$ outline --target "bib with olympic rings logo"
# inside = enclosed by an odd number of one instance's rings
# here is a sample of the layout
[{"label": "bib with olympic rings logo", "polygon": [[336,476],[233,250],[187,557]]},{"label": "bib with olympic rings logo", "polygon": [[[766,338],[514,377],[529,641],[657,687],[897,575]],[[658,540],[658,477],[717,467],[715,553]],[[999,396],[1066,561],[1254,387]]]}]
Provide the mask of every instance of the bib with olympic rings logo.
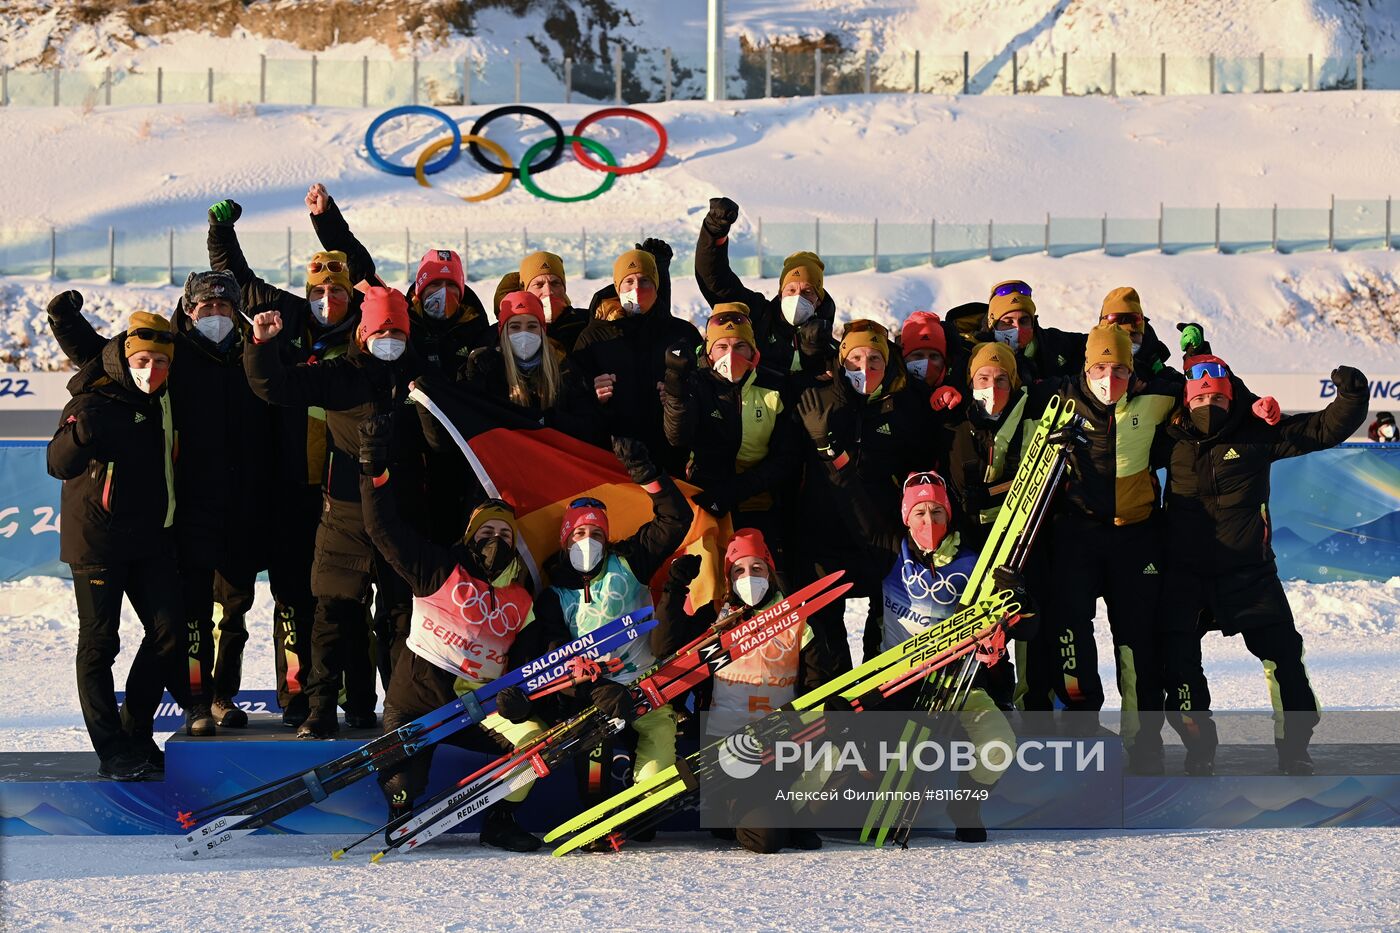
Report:
[{"label": "bib with olympic rings logo", "polygon": [[902,543],[899,557],[882,584],[883,606],[882,650],[887,650],[907,640],[910,635],[950,616],[966,588],[977,558],[976,554],[957,547],[956,541],[946,543],[952,555],[944,553],[945,548],[940,547],[938,556],[947,561],[930,570],[910,554],[909,541]]},{"label": "bib with olympic rings logo", "polygon": [[[558,597],[563,616],[572,637],[577,638],[623,615],[651,605],[651,592],[645,584],[639,581],[625,560],[615,554],[609,554],[603,571],[590,581],[588,602],[583,602],[583,590],[563,587],[553,587]],[[623,668],[611,678],[625,685],[634,682],[642,672],[654,666],[656,660],[650,649],[649,639],[634,639],[611,656],[623,661]]]},{"label": "bib with olympic rings logo", "polygon": [[510,648],[529,617],[532,600],[527,590],[518,583],[496,588],[472,576],[458,565],[442,587],[428,597],[414,597],[410,631],[406,644],[417,655],[470,681],[485,683],[495,679],[505,670]]}]

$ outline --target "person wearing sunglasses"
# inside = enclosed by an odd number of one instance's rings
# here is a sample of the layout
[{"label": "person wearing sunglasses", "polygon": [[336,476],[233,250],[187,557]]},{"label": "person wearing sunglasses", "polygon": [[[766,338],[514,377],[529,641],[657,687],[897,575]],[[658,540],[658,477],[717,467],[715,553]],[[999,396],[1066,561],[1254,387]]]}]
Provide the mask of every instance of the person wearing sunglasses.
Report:
[{"label": "person wearing sunglasses", "polygon": [[[704,712],[702,745],[731,734],[820,685],[821,662],[811,629],[803,622],[770,641],[763,648],[742,657],[696,687],[696,711]],[[764,533],[754,527],[735,531],[724,551],[725,592],[717,603],[701,605],[692,615],[685,610],[689,590],[680,585],[666,587],[658,613],[665,612],[669,618],[683,620],[688,638],[697,637],[721,617],[737,613],[766,611],[783,600],[787,591]],[[735,841],[750,851],[769,855],[784,849],[814,850],[822,847],[821,838],[812,830],[783,826],[792,819],[791,805],[758,805],[740,811],[735,807],[733,828],[711,830],[717,838]],[[698,571],[700,557],[687,555],[677,558],[672,567],[684,561]],[[683,580],[691,573],[688,567],[679,575]],[[745,798],[755,802],[757,794]]]},{"label": "person wearing sunglasses", "polygon": [[1119,287],[1110,291],[1103,300],[1098,323],[1114,325],[1126,331],[1131,339],[1135,374],[1141,379],[1146,380],[1163,373],[1168,367],[1171,355],[1167,346],[1159,339],[1143,311],[1141,301],[1136,289],[1129,287]]},{"label": "person wearing sunglasses", "polygon": [[[539,636],[551,644],[561,644],[577,638],[625,614],[652,605],[650,581],[681,544],[693,518],[689,503],[670,477],[655,464],[644,444],[634,438],[614,437],[612,449],[633,482],[641,486],[651,499],[653,517],[624,539],[611,541],[607,503],[589,496],[571,501],[564,511],[558,541],[559,551],[544,564],[544,575],[551,583],[534,601],[530,624],[541,624]],[[658,612],[659,623],[648,639],[637,639],[611,656],[622,662],[621,670],[606,679],[565,692],[569,716],[591,703],[627,723],[636,742],[634,781],[644,780],[675,762],[676,714],[669,704],[636,718],[625,690],[661,658],[682,645],[680,627],[669,617]],[[670,585],[686,587],[699,571],[699,561],[676,561],[672,563]],[[591,798],[606,791],[587,775],[590,756],[576,757],[584,797]]]},{"label": "person wearing sunglasses", "polygon": [[702,295],[712,308],[721,303],[742,303],[749,308],[763,365],[788,379],[790,396],[794,398],[807,388],[818,385],[832,366],[837,344],[832,334],[836,314],[834,301],[824,288],[824,263],[817,254],[807,251],[795,252],[785,258],[779,274],[777,294],[770,296],[745,286],[731,266],[729,256],[730,232],[740,213],[738,205],[727,197],[716,197],[709,200],[709,210],[702,223],[695,254],[695,276]]},{"label": "person wearing sunglasses", "polygon": [[[827,473],[828,462],[853,462],[869,497],[880,507],[892,512],[899,502],[899,481],[912,470],[926,469],[937,463],[937,440],[927,426],[928,404],[902,389],[907,378],[901,366],[888,366],[892,353],[885,326],[870,320],[853,320],[846,325],[838,351],[838,364],[825,386],[804,391],[796,409],[807,434],[804,481],[799,494],[794,540],[802,546],[797,566],[814,579],[857,560],[862,544],[845,533],[832,534],[833,499],[842,495]],[[844,620],[844,607],[840,600],[815,615],[811,624],[831,659],[833,675],[850,669],[851,660]],[[872,610],[864,627],[863,650],[867,659],[879,652],[879,615]],[[876,595],[857,588],[850,593],[855,597]]]},{"label": "person wearing sunglasses", "polygon": [[1046,327],[1039,322],[1031,287],[1021,280],[1008,280],[993,286],[989,299],[985,326],[973,335],[972,343],[993,342],[1003,343],[1016,354],[1022,383],[1028,385],[1038,380],[1077,374],[1084,360],[1084,335]]},{"label": "person wearing sunglasses", "polygon": [[[311,667],[311,632],[316,603],[309,582],[323,500],[322,482],[331,452],[324,409],[269,406],[277,482],[272,485],[269,511],[280,518],[280,534],[263,537],[250,552],[267,571],[273,598],[272,624],[277,691],[285,725],[296,729],[309,715],[305,686]],[[326,361],[346,355],[359,320],[362,293],[354,289],[345,252],[324,250],[313,253],[304,266],[304,288],[298,291],[284,290],[258,277],[246,260],[235,229],[243,208],[234,200],[221,200],[209,208],[208,252],[212,269],[231,272],[241,289],[241,308],[248,319],[265,310],[278,310],[284,325],[276,340],[287,365]],[[231,579],[220,573],[216,578],[216,598],[229,625],[245,617],[254,597],[253,579]],[[345,224],[327,195],[307,200],[312,226]]]},{"label": "person wearing sunglasses", "polygon": [[596,406],[591,403],[588,387],[559,346],[548,335],[548,326],[540,299],[531,291],[517,290],[501,296],[497,312],[499,336],[498,345],[473,351],[463,366],[460,381],[483,395],[518,407],[543,424],[590,443],[600,443],[602,438]]},{"label": "person wearing sunglasses", "polygon": [[[846,572],[858,589],[879,594],[871,600],[880,608],[880,651],[888,650],[960,609],[963,592],[978,560],[978,551],[969,547],[954,526],[954,508],[945,479],[934,471],[912,472],[902,480],[897,508],[883,508],[870,497],[853,464],[832,461],[824,467],[841,493],[834,501],[834,510],[848,535],[864,543],[862,551]],[[996,664],[979,667],[960,713],[960,727],[979,749],[996,740],[1014,749],[1017,741],[1004,712],[1012,709],[1015,674],[1010,658],[1003,649]],[[998,585],[1013,590],[1022,617],[1007,632],[1012,639],[1029,639],[1037,633],[1036,609],[1020,573],[999,566],[993,572]],[[987,840],[980,813],[979,794],[949,806],[958,841],[979,842]],[[972,792],[989,789],[1001,775],[981,765],[960,775],[958,788]],[[919,686],[912,685],[889,698],[878,708],[896,710],[920,709]],[[927,684],[936,690],[947,675],[939,674]]]},{"label": "person wearing sunglasses", "polygon": [[737,303],[720,303],[705,325],[705,355],[697,364],[694,352],[682,343],[667,350],[663,402],[667,442],[689,455],[685,479],[701,488],[694,496],[695,503],[718,518],[730,514],[735,528],[759,528],[775,552],[783,554],[783,511],[778,505],[785,483],[795,475],[801,461],[800,432],[783,398],[783,379],[762,367],[747,306]]},{"label": "person wearing sunglasses", "polygon": [[263,311],[253,318],[253,339],[245,345],[243,362],[253,392],[270,404],[303,410],[315,407],[324,411],[330,446],[323,486],[324,502],[311,572],[311,587],[317,601],[311,636],[312,665],[306,688],[309,712],[296,733],[303,738],[331,738],[339,732],[336,704],[343,677],[346,685],[346,723],[355,729],[376,725],[373,657],[366,622],[372,589],[379,591],[376,599],[390,606],[395,629],[378,645],[383,681],[390,681],[393,660],[407,634],[412,606],[408,589],[377,552],[365,529],[358,484],[359,422],[388,410],[398,419],[397,462],[408,476],[422,475],[421,433],[415,408],[406,402],[409,383],[425,365],[408,347],[411,317],[407,301],[399,291],[375,286],[365,288],[359,321],[348,353],[330,360],[288,365],[277,337],[283,326],[279,311]]},{"label": "person wearing sunglasses", "polygon": [[[59,559],[71,566],[78,620],[77,667],[78,696],[89,738],[100,760],[99,775],[113,780],[132,781],[163,771],[164,756],[153,740],[153,721],[164,690],[189,709],[180,585],[176,564],[174,453],[176,434],[166,380],[177,345],[169,322],[160,315],[142,311],[132,313],[125,330],[104,343],[69,382],[70,399],[64,407],[46,455],[48,474],[62,481]],[[125,704],[118,711],[111,669],[118,653],[122,598],[128,598],[145,632],[127,676]]]},{"label": "person wearing sunglasses", "polygon": [[[1056,441],[1069,447],[1069,472],[1064,490],[1058,497],[1047,548],[1045,606],[1048,623],[1044,637],[1029,647],[1027,678],[1043,663],[1056,672],[1054,691],[1070,712],[1065,728],[1091,735],[1104,701],[1093,631],[1098,598],[1106,603],[1123,712],[1123,736],[1132,769],[1138,773],[1162,773],[1160,666],[1156,651],[1156,619],[1165,555],[1161,548],[1157,482],[1149,460],[1158,431],[1180,403],[1181,383],[1168,372],[1145,384],[1134,379],[1131,337],[1125,330],[1107,323],[1090,331],[1080,374],[1042,381],[1031,387],[1025,418],[1035,421],[1055,393],[1075,402],[1075,412],[1087,422],[1083,431],[1064,431]],[[1026,697],[1027,709],[1041,709],[1046,697]]]},{"label": "person wearing sunglasses", "polygon": [[685,464],[683,455],[666,441],[662,406],[667,350],[676,345],[687,346],[692,355],[702,342],[695,324],[672,315],[669,265],[673,251],[665,241],[649,237],[634,249],[626,251],[613,262],[612,283],[595,293],[590,302],[591,318],[579,336],[570,359],[591,388],[604,434],[639,438],[660,467],[673,475],[681,475]]},{"label": "person wearing sunglasses", "polygon": [[[384,730],[393,730],[487,684],[547,651],[549,645],[537,635],[544,627],[529,624],[533,585],[519,549],[520,533],[513,507],[501,499],[488,499],[477,506],[455,540],[445,547],[422,534],[401,516],[392,488],[395,422],[392,415],[377,415],[360,423],[360,490],[367,531],[376,547],[413,592],[412,626],[404,651],[395,663],[384,702]],[[555,709],[548,699],[533,703],[519,687],[507,687],[496,693],[496,710],[478,724],[447,739],[450,743],[494,756],[523,746],[543,730]],[[392,821],[412,812],[415,801],[427,787],[434,746],[430,745],[407,759],[376,772]],[[513,813],[530,790],[528,784],[486,810],[480,836],[481,844],[516,852],[535,851],[542,843],[518,826]]]},{"label": "person wearing sunglasses", "polygon": [[1275,461],[1333,447],[1349,438],[1365,421],[1369,396],[1368,379],[1355,368],[1341,365],[1330,374],[1338,394],[1325,409],[1268,423],[1250,408],[1243,385],[1219,356],[1197,355],[1186,360],[1185,405],[1165,431],[1169,445],[1164,510],[1168,559],[1162,594],[1161,624],[1168,718],[1187,746],[1186,773],[1212,775],[1217,739],[1210,713],[1211,700],[1202,662],[1201,639],[1206,631],[1217,630],[1226,636],[1241,635],[1247,650],[1263,663],[1274,713],[1278,769],[1285,774],[1310,775],[1314,768],[1307,749],[1320,709],[1303,664],[1304,647],[1279,578],[1272,549],[1269,498],[1271,465]]}]

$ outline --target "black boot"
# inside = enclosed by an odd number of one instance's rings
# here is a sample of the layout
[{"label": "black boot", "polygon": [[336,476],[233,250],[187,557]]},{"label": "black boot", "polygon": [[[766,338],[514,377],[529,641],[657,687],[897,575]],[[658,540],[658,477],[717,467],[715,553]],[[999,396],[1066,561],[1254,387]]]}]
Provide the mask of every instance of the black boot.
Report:
[{"label": "black boot", "polygon": [[375,729],[378,725],[378,718],[374,711],[366,712],[354,712],[346,711],[345,716],[345,722],[348,728],[357,729]]},{"label": "black boot", "polygon": [[1189,776],[1214,776],[1214,751],[1201,751],[1188,749],[1184,764],[1184,773]]},{"label": "black boot", "polygon": [[948,804],[947,812],[955,827],[955,837],[959,842],[970,843],[981,843],[987,840],[987,832],[981,818],[981,793],[990,789],[973,779],[970,772],[963,772],[959,777],[957,792],[966,799],[955,799]]},{"label": "black boot", "polygon": [[302,723],[296,732],[297,738],[312,739],[333,739],[339,734],[339,724],[335,706],[317,708]]},{"label": "black boot", "polygon": [[230,728],[245,728],[248,723],[248,714],[229,699],[216,698],[212,704],[211,711],[219,727]]},{"label": "black boot", "polygon": [[217,732],[214,718],[208,705],[196,705],[185,711],[185,731],[188,736],[203,737],[214,736]]},{"label": "black boot", "polygon": [[98,772],[101,777],[120,782],[143,781],[151,772],[151,767],[145,756],[129,751],[122,751],[101,762]]},{"label": "black boot", "polygon": [[1315,772],[1314,764],[1308,751],[1307,738],[1301,741],[1284,738],[1275,741],[1278,758],[1278,771],[1282,774],[1293,776],[1312,776]]},{"label": "black boot", "polygon": [[514,814],[517,804],[509,801],[502,801],[487,809],[480,835],[480,844],[515,852],[530,852],[538,850],[543,845],[537,837],[523,830],[516,822]]},{"label": "black boot", "polygon": [[285,727],[296,729],[309,717],[309,704],[304,694],[298,694],[290,699],[287,706],[283,711],[282,720]]},{"label": "black boot", "polygon": [[811,829],[797,828],[789,830],[788,847],[799,850],[808,851],[821,849],[823,844],[819,835]]}]

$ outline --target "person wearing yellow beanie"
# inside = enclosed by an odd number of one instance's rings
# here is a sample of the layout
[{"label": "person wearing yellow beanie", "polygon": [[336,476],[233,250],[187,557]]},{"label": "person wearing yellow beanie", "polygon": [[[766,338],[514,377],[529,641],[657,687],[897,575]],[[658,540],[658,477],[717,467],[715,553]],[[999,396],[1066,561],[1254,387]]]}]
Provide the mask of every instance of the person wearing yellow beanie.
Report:
[{"label": "person wearing yellow beanie", "polygon": [[656,260],[651,254],[640,249],[626,251],[616,259],[613,266],[613,283],[620,301],[626,314],[631,315],[647,314],[651,309],[657,297],[658,279]]},{"label": "person wearing yellow beanie", "polygon": [[1022,383],[1027,385],[1040,380],[1077,375],[1082,368],[1084,334],[1063,331],[1044,325],[1029,284],[1019,279],[1008,279],[993,286],[987,302],[986,316],[982,326],[968,340],[973,344],[994,341],[1008,346],[1016,355]]},{"label": "person wearing yellow beanie", "polygon": [[978,551],[985,544],[1020,462],[1025,432],[1022,427],[1029,393],[1021,384],[1015,354],[1006,344],[988,342],[977,345],[970,356],[968,378],[971,400],[965,410],[967,417],[953,429],[948,478],[962,504],[960,531],[966,545]]},{"label": "person wearing yellow beanie", "polygon": [[1097,326],[1091,330],[1087,338],[1084,364],[1086,380],[1095,397],[1105,405],[1115,405],[1127,390],[1133,374],[1132,342],[1128,333],[1115,325],[1107,324]]},{"label": "person wearing yellow beanie", "polygon": [[[1135,372],[1144,379],[1163,374],[1171,357],[1171,352],[1155,333],[1144,311],[1139,294],[1135,288],[1128,286],[1113,288],[1103,300],[1099,317],[1099,325],[1108,324],[1118,327],[1128,334],[1131,340]],[[1183,350],[1188,346],[1183,342]]]},{"label": "person wearing yellow beanie", "polygon": [[130,314],[123,342],[123,350],[133,381],[142,392],[153,395],[164,384],[174,357],[175,347],[173,330],[169,321],[161,315],[149,312],[137,311]]},{"label": "person wearing yellow beanie", "polygon": [[[787,256],[778,270],[777,293],[766,294],[746,286],[731,267],[729,255],[730,230],[739,217],[739,205],[727,197],[710,198],[710,209],[702,222],[695,253],[695,275],[703,297],[712,306],[725,302],[740,302],[748,306],[765,366],[786,375],[794,391],[818,384],[831,371],[836,359],[836,342],[832,335],[836,305],[824,286],[824,261],[813,251],[799,251]],[[759,273],[771,274],[772,267]]]},{"label": "person wearing yellow beanie", "polygon": [[[538,250],[521,260],[518,272],[518,289],[528,291],[540,298],[545,314],[547,336],[566,353],[572,352],[582,331],[589,321],[588,309],[574,307],[568,294],[564,262],[557,254]],[[499,294],[494,307],[499,307]]]}]

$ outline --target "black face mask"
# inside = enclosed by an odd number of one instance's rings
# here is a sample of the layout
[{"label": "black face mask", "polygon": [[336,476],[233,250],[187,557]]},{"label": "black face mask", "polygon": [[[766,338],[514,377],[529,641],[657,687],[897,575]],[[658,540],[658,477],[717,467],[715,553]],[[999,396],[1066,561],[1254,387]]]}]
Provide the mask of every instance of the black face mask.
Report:
[{"label": "black face mask", "polygon": [[1191,422],[1198,432],[1207,437],[1212,436],[1219,432],[1224,425],[1229,416],[1229,412],[1214,405],[1209,404],[1190,410],[1190,416]]},{"label": "black face mask", "polygon": [[499,537],[490,537],[469,542],[467,548],[488,578],[488,582],[494,580],[510,566],[516,555],[513,547]]}]

